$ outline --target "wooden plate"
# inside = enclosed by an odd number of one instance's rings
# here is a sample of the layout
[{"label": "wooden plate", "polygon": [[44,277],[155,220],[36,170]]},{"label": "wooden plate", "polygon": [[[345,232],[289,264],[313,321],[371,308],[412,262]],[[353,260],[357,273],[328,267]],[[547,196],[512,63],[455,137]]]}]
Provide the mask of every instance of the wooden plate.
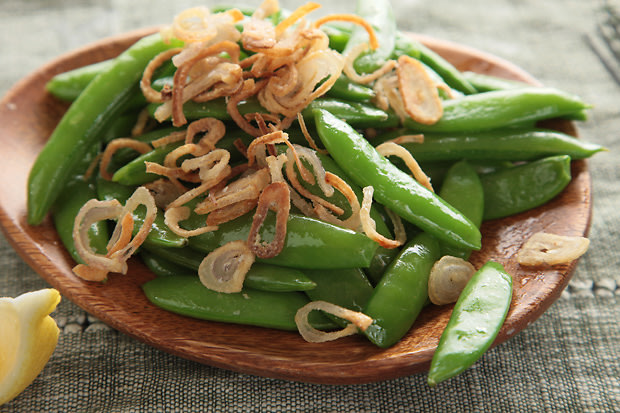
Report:
[{"label": "wooden plate", "polygon": [[[432,306],[424,310],[409,333],[400,343],[386,350],[378,349],[362,337],[355,336],[324,344],[307,344],[297,333],[195,320],[167,312],[149,304],[139,286],[153,277],[138,260],[131,261],[128,275],[112,275],[106,284],[84,282],[71,273],[74,264],[61,245],[50,219],[35,228],[26,224],[26,181],[33,161],[67,107],[45,92],[44,85],[55,74],[87,64],[113,57],[153,28],[106,39],[62,56],[44,66],[16,84],[0,102],[0,143],[4,154],[0,175],[0,223],[7,238],[23,259],[64,296],[112,327],[152,346],[181,357],[218,367],[261,376],[316,383],[346,384],[378,381],[412,374],[427,369],[441,333],[451,313],[451,306],[440,307]],[[573,180],[561,195],[543,207],[511,218],[487,222],[483,226],[483,249],[471,257],[476,267],[491,258],[502,262],[514,279],[514,298],[508,318],[497,339],[496,344],[513,336],[542,314],[566,286],[576,263],[532,271],[519,267],[512,258],[524,240],[534,233],[542,230],[565,235],[585,235],[589,229],[591,210],[590,178],[584,161],[572,164]],[[538,84],[531,76],[508,62],[466,47],[426,37],[419,38],[462,70],[476,71]],[[574,133],[571,123],[561,123],[559,128]]]}]

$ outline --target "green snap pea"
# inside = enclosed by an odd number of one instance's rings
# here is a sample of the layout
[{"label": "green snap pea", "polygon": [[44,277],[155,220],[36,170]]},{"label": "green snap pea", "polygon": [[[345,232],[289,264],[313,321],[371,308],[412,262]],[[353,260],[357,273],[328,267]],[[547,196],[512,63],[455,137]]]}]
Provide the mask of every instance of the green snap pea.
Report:
[{"label": "green snap pea", "polygon": [[[325,97],[314,100],[302,113],[306,122],[313,121],[313,109],[319,108],[326,109],[355,126],[363,128],[370,127],[395,127],[399,125],[400,121],[392,111],[387,112],[380,109],[371,104],[363,102],[347,101]],[[192,120],[208,117],[213,117],[224,121],[232,119],[227,111],[225,99],[215,99],[207,102],[199,102],[189,101],[184,104],[183,111],[187,119]],[[267,111],[254,99],[249,99],[238,104],[239,111],[242,115],[250,113],[263,113]],[[147,109],[153,115],[159,104],[150,104]]]},{"label": "green snap pea", "polygon": [[[424,134],[424,143],[405,143],[401,145],[411,152],[418,162],[468,159],[466,160],[499,160],[516,161],[531,160],[554,155],[568,155],[573,159],[584,159],[606,149],[602,146],[579,139],[561,132],[545,129],[518,129],[507,128],[488,131],[461,133],[432,133]],[[388,133],[378,139],[379,142],[393,137],[412,133],[410,131],[401,130]]]},{"label": "green snap pea", "polygon": [[501,218],[529,210],[544,204],[552,199],[562,191],[571,180],[570,156],[562,155],[542,159],[528,163],[502,169],[480,176],[483,188],[485,201],[484,210],[484,220]]},{"label": "green snap pea", "polygon": [[515,80],[502,78],[495,76],[468,71],[462,72],[463,77],[469,81],[479,93],[500,90],[516,89],[526,87],[531,87],[531,85],[527,83]]},{"label": "green snap pea", "polygon": [[[248,288],[239,293],[224,294],[213,291],[203,286],[197,277],[174,276],[156,278],[143,284],[142,288],[148,300],[160,308],[179,314],[200,319],[294,331],[298,330],[294,318],[297,310],[310,302],[303,292],[273,292],[254,290]],[[315,311],[309,315],[310,322],[315,328],[324,329],[334,328],[335,324],[320,313]]]},{"label": "green snap pea", "polygon": [[[96,192],[91,182],[83,181],[82,177],[77,177],[64,188],[56,200],[51,210],[51,213],[55,228],[63,244],[74,260],[78,263],[84,263],[76,251],[73,239],[73,231],[75,219],[82,206],[91,199],[96,198]],[[94,224],[88,232],[90,245],[97,253],[104,254],[107,250],[107,245],[109,238],[108,229],[105,222],[101,221]]]},{"label": "green snap pea", "polygon": [[113,64],[113,59],[102,61],[81,67],[55,75],[46,85],[46,90],[54,96],[62,100],[71,102],[75,100],[79,95],[96,76],[101,72],[109,70]]},{"label": "green snap pea", "polygon": [[104,129],[110,120],[122,113],[126,103],[137,91],[137,84],[142,72],[152,57],[162,51],[175,46],[175,42],[165,43],[158,33],[141,39],[120,55],[109,68],[92,80],[64,115],[34,162],[28,178],[28,223],[35,226],[41,222],[70,177],[79,173],[75,169],[88,151],[100,141]]},{"label": "green snap pea", "polygon": [[427,301],[428,297],[428,278],[433,265],[439,257],[439,243],[435,238],[425,233],[421,233],[412,239],[402,250],[386,271],[380,282],[375,288],[363,312],[373,318],[373,322],[364,333],[369,340],[381,348],[387,348],[399,341],[409,330]]},{"label": "green snap pea", "polygon": [[158,277],[177,276],[183,275],[192,276],[196,276],[196,272],[177,264],[171,261],[158,256],[156,252],[151,252],[145,248],[141,248],[138,252],[141,260],[150,271]]},{"label": "green snap pea", "polygon": [[[362,73],[369,73],[374,71],[379,68],[391,58],[394,48],[397,29],[392,7],[388,0],[358,0],[356,10],[356,14],[368,22],[373,28],[379,45],[378,49],[364,53],[358,57],[354,63],[355,70]],[[369,39],[366,30],[359,26],[355,26],[352,31],[343,54],[347,53],[362,43],[368,43]]]},{"label": "green snap pea", "polygon": [[[144,242],[145,245],[157,245],[170,248],[179,248],[184,246],[188,243],[188,239],[175,234],[165,223],[164,215],[162,211],[158,209],[157,214],[153,223],[151,229]],[[128,198],[133,194],[135,187],[126,186],[100,178],[97,181],[97,195],[100,200],[109,200],[114,199],[118,200],[121,204],[125,204]],[[139,206],[133,213],[134,222],[134,235],[138,232],[144,222],[145,210],[143,206]]]},{"label": "green snap pea", "polygon": [[428,377],[428,385],[433,386],[462,372],[474,364],[493,343],[506,317],[510,306],[512,295],[512,278],[499,263],[489,261],[472,277],[462,292],[453,310],[449,321],[441,337],[437,348],[433,356]]},{"label": "green snap pea", "polygon": [[326,96],[338,99],[341,99],[353,102],[362,102],[371,100],[375,95],[374,89],[354,82],[344,75],[341,75],[336,81],[330,89],[326,92]]},{"label": "green snap pea", "polygon": [[474,249],[480,249],[480,231],[462,214],[387,160],[376,151],[369,142],[356,132],[351,126],[324,110],[316,110],[315,114],[317,131],[323,143],[333,158],[352,180],[361,187],[370,186],[374,187],[374,199],[389,208],[405,220],[417,226],[449,244]]},{"label": "green snap pea", "polygon": [[[368,267],[379,245],[369,239],[366,235],[315,219],[296,214],[290,214],[287,223],[287,232],[283,249],[278,255],[263,262],[289,267],[304,269],[318,269]],[[231,241],[247,239],[254,214],[250,213],[220,225],[218,230],[199,235],[190,238],[190,246],[200,251],[209,252]],[[262,240],[272,240],[275,230],[275,214],[270,213],[265,220],[260,232]],[[181,224],[187,224],[189,230],[204,225],[204,216],[195,214]]]},{"label": "green snap pea", "polygon": [[[474,168],[466,161],[461,161],[454,164],[447,172],[439,193],[440,197],[464,214],[475,226],[479,228],[482,222],[484,207],[484,197],[483,188],[478,174]],[[471,253],[471,249],[457,248],[442,244],[441,249],[442,255],[449,255],[467,259]]]},{"label": "green snap pea", "polygon": [[[244,287],[265,291],[283,292],[290,291],[303,291],[312,289],[316,287],[316,283],[302,272],[297,269],[255,262],[246,275],[244,282]],[[167,273],[176,271],[177,274],[189,273],[196,276],[200,265],[206,254],[189,248],[169,249],[147,245],[144,249],[151,255],[148,259],[151,265]]]},{"label": "green snap pea", "polygon": [[135,158],[114,172],[112,177],[112,181],[121,184],[129,186],[138,186],[161,178],[161,176],[156,174],[147,172],[145,162],[151,162],[163,164],[166,155],[175,149],[181,146],[184,142],[177,142],[156,148],[151,151],[141,155]]},{"label": "green snap pea", "polygon": [[303,270],[304,274],[316,283],[316,287],[305,292],[312,301],[325,301],[359,312],[363,311],[365,306],[373,292],[373,287],[362,269],[358,268],[351,268],[349,269],[321,270]]},{"label": "green snap pea", "polygon": [[345,50],[346,45],[350,38],[351,34],[351,28],[340,25],[332,24],[326,24],[321,26],[321,30],[326,33],[329,39],[329,47],[334,50],[339,51],[337,52],[341,53]]},{"label": "green snap pea", "polygon": [[588,109],[590,107],[578,97],[553,88],[541,87],[530,87],[515,89],[494,91],[470,95],[443,102],[443,117],[433,125],[425,125],[417,123],[410,118],[405,119],[404,126],[417,131],[430,132],[462,132],[486,130],[519,125],[524,123],[565,116]]}]

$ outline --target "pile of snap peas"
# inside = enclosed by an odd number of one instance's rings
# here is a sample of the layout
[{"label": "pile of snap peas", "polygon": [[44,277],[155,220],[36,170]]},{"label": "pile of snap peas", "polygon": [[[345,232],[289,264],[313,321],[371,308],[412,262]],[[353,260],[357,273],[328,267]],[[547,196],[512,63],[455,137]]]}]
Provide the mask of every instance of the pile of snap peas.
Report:
[{"label": "pile of snap peas", "polygon": [[[371,212],[380,234],[392,237],[385,206],[405,220],[408,239],[403,248],[385,249],[363,234],[296,213],[289,215],[284,250],[274,258],[257,261],[246,276],[243,293],[221,294],[204,288],[197,277],[198,266],[207,253],[232,240],[246,239],[253,219],[251,213],[221,225],[216,231],[189,238],[178,236],[165,225],[161,210],[139,254],[143,262],[158,277],[142,286],[148,299],[164,309],[197,318],[296,331],[295,312],[309,301],[325,301],[367,314],[375,321],[363,334],[378,347],[391,347],[407,333],[417,316],[428,303],[427,283],[431,267],[443,254],[466,258],[481,245],[479,226],[485,220],[502,218],[540,206],[559,194],[571,180],[570,163],[604,150],[601,146],[537,126],[541,120],[556,118],[583,120],[590,106],[577,97],[562,91],[461,72],[429,48],[398,31],[388,1],[359,0],[356,13],[374,26],[381,48],[358,57],[354,67],[361,73],[373,72],[388,60],[405,54],[422,62],[430,73],[450,88],[454,97],[443,100],[444,115],[435,125],[424,125],[409,119],[402,120],[391,110],[380,110],[373,102],[374,90],[342,76],[326,94],[313,102],[301,113],[313,136],[317,136],[329,155],[317,153],[325,169],[346,180],[361,200],[362,187],[373,186],[376,203]],[[137,187],[159,178],[146,172],[145,162],[160,162],[176,147],[174,143],[140,155],[128,150],[116,154],[110,167],[114,172],[112,180],[85,173],[109,140],[129,135],[140,111],[147,109],[152,115],[158,105],[148,104],[137,87],[146,64],[160,52],[179,45],[178,41],[164,42],[158,33],[141,39],[116,58],[57,75],[47,85],[47,90],[57,98],[73,102],[33,165],[28,182],[28,223],[38,225],[49,211],[62,241],[77,263],[82,261],[72,243],[73,222],[81,206],[89,199],[116,199],[124,203]],[[510,277],[499,264],[490,262],[476,273],[459,299],[433,362],[429,383],[434,384],[453,376],[472,364],[492,343],[509,309],[512,289]],[[414,181],[396,160],[380,156],[374,147],[396,137],[424,133],[424,143],[403,143],[430,176],[438,194],[427,191]],[[227,135],[217,146],[229,150],[235,162],[243,160],[233,143],[239,137],[247,145],[253,139],[232,124],[223,98],[204,103],[186,102],[183,113],[190,120],[213,116],[227,123]],[[325,25],[331,48],[343,53],[365,39],[358,27]],[[101,221],[90,229],[91,246],[104,254],[110,229]],[[135,138],[146,143],[180,129],[164,123]],[[343,322],[313,311],[310,322],[318,329],[336,328]],[[152,85],[162,88],[170,83],[175,67],[170,63],[159,70]],[[240,104],[241,114],[265,111],[252,98]],[[296,125],[286,131],[292,142],[303,144],[305,139]],[[203,225],[204,217],[195,214],[183,223],[190,229]],[[274,230],[274,216],[267,217],[262,235],[266,240]],[[348,202],[337,194],[331,201],[347,210]],[[307,187],[320,196],[320,189]],[[482,337],[474,331],[488,331]],[[134,216],[139,224],[140,210]]]}]

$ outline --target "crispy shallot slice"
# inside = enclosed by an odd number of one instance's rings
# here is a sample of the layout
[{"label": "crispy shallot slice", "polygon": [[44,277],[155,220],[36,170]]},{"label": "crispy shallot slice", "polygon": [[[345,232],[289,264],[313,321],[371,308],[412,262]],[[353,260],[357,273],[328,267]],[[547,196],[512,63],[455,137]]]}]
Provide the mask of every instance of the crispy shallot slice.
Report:
[{"label": "crispy shallot slice", "polygon": [[363,199],[360,211],[360,218],[363,231],[367,236],[384,248],[391,249],[403,245],[402,239],[391,240],[385,237],[376,231],[376,224],[370,215],[370,211],[372,203],[372,197],[375,189],[371,186],[363,187]]},{"label": "crispy shallot slice", "polygon": [[257,82],[253,79],[246,79],[243,83],[241,88],[231,95],[229,96],[226,107],[228,112],[232,119],[243,131],[252,136],[260,136],[261,134],[260,130],[250,124],[250,123],[245,117],[240,114],[238,106],[240,102],[258,93],[266,84],[268,80],[261,80]]},{"label": "crispy shallot slice", "polygon": [[403,55],[398,58],[398,64],[396,68],[396,72],[398,77],[399,90],[403,100],[405,109],[411,118],[418,123],[429,125],[436,123],[443,116],[443,106],[435,83],[429,75],[421,62],[416,59]]},{"label": "crispy shallot slice", "polygon": [[153,73],[164,63],[176,55],[181,52],[182,48],[174,48],[166,51],[162,52],[156,56],[149,62],[144,71],[140,83],[141,91],[148,102],[153,102],[160,103],[164,101],[162,93],[152,88],[151,86]]},{"label": "crispy shallot slice", "polygon": [[287,29],[292,26],[301,19],[308,14],[313,11],[321,7],[321,5],[315,2],[309,2],[299,7],[277,25],[275,29],[276,35],[278,37],[282,36]]},{"label": "crispy shallot slice", "polygon": [[317,152],[326,155],[329,153],[326,149],[319,148],[315,141],[310,134],[306,126],[305,121],[301,112],[299,112],[296,117],[303,135],[307,142],[309,146]]},{"label": "crispy shallot slice", "polygon": [[206,221],[207,226],[216,226],[232,220],[244,215],[254,209],[257,205],[259,199],[246,199],[213,211],[208,214]]},{"label": "crispy shallot slice", "polygon": [[112,180],[112,173],[108,172],[108,168],[113,156],[119,149],[126,148],[132,149],[142,154],[149,152],[153,149],[149,144],[130,138],[118,138],[109,142],[103,152],[100,162],[100,174],[103,179],[108,180]]},{"label": "crispy shallot slice", "polygon": [[[260,258],[272,258],[279,254],[284,246],[286,235],[287,224],[290,208],[290,192],[287,184],[283,182],[276,182],[268,185],[262,192],[258,200],[258,203],[248,238],[248,246],[255,255]],[[270,209],[276,213],[276,222],[274,238],[269,244],[261,241],[259,232]]]},{"label": "crispy shallot slice", "polygon": [[[127,270],[127,261],[130,257],[145,240],[152,227],[157,211],[154,199],[148,190],[143,187],[138,187],[123,207],[117,200],[101,201],[94,199],[89,201],[81,208],[76,217],[73,230],[73,237],[76,251],[85,263],[74,266],[74,272],[79,276],[85,279],[95,281],[103,281],[109,272],[116,272],[125,274]],[[108,244],[108,252],[104,255],[96,253],[90,245],[88,231],[95,222],[112,219],[118,221]],[[146,211],[143,223],[135,235],[131,238],[134,224],[133,213],[140,205],[145,205]]]},{"label": "crispy shallot slice", "polygon": [[531,266],[545,265],[549,266],[568,263],[582,256],[588,249],[590,242],[588,238],[577,236],[565,236],[542,232],[538,232],[533,235],[526,241],[517,254],[517,260],[520,265]]},{"label": "crispy shallot slice", "polygon": [[209,225],[191,230],[186,230],[180,226],[180,222],[189,218],[191,213],[190,207],[181,206],[179,207],[171,207],[166,210],[164,215],[165,219],[165,224],[176,234],[182,237],[192,237],[219,229],[216,225]]},{"label": "crispy shallot slice", "polygon": [[216,249],[209,253],[203,260],[199,266],[198,272],[201,283],[207,288],[214,291],[224,293],[232,293],[241,292],[245,278],[255,259],[254,255],[245,242],[241,241],[232,241]]},{"label": "crispy shallot slice", "polygon": [[421,185],[434,192],[430,179],[422,170],[417,162],[409,151],[403,147],[391,141],[386,141],[375,148],[383,156],[397,156],[403,160],[415,178]]},{"label": "crispy shallot slice", "polygon": [[288,160],[286,154],[281,154],[276,157],[272,155],[266,158],[266,162],[271,178],[271,182],[286,182],[283,176],[282,169]]},{"label": "crispy shallot slice", "polygon": [[361,226],[360,217],[360,203],[351,187],[343,180],[338,176],[330,172],[326,172],[326,182],[343,194],[349,203],[351,210],[350,216],[344,220],[339,219],[330,213],[321,205],[315,205],[314,210],[319,218],[326,221],[349,229],[356,230]]},{"label": "crispy shallot slice", "polygon": [[[314,343],[320,343],[334,340],[351,335],[355,334],[359,331],[363,332],[373,323],[373,319],[365,314],[358,312],[324,301],[312,301],[305,305],[298,310],[295,316],[295,322],[299,332],[306,341]],[[330,332],[326,332],[316,329],[310,325],[308,318],[309,314],[315,310],[319,310],[351,322],[344,329]]]},{"label": "crispy shallot slice", "polygon": [[185,10],[175,16],[172,26],[170,29],[172,35],[178,39],[188,43],[199,42],[207,42],[216,38],[222,32],[233,35],[236,31],[234,24],[244,18],[243,14],[237,9],[231,9],[221,13],[211,14],[208,8],[204,7],[193,7]]},{"label": "crispy shallot slice", "polygon": [[353,23],[362,27],[365,29],[368,35],[370,48],[374,50],[378,49],[380,46],[374,29],[370,23],[361,17],[357,15],[349,14],[329,14],[327,15],[315,20],[311,27],[318,28],[324,24],[329,22],[338,21],[343,21]]},{"label": "crispy shallot slice", "polygon": [[429,298],[434,305],[443,305],[456,302],[462,291],[476,271],[475,267],[471,263],[461,258],[447,255],[442,257],[432,267],[429,277],[428,284],[428,292]]}]

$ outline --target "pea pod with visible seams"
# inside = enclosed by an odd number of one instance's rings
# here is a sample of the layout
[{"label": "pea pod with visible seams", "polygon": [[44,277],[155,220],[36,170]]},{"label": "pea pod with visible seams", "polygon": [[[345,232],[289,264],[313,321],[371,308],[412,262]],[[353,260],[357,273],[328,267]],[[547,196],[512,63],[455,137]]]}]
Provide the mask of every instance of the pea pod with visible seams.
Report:
[{"label": "pea pod with visible seams", "polygon": [[[255,262],[245,276],[244,287],[265,291],[283,292],[290,291],[303,291],[310,290],[316,287],[316,283],[302,272],[297,269]],[[188,274],[196,276],[199,267],[206,254],[189,248],[171,249],[148,245],[143,248],[147,252],[141,258],[146,259],[149,267],[164,275],[177,275]]]},{"label": "pea pod with visible seams", "polygon": [[[251,325],[293,331],[297,329],[294,319],[297,310],[310,302],[303,292],[274,292],[262,291],[245,288],[239,293],[224,294],[213,291],[202,285],[198,277],[174,276],[156,278],[143,284],[142,288],[149,301],[161,308],[179,314],[200,319],[247,325]],[[321,329],[330,329],[336,326],[333,322],[318,312],[309,315],[313,327]]]},{"label": "pea pod with visible seams", "polygon": [[441,337],[437,348],[433,356],[428,376],[428,385],[433,386],[458,374],[465,370],[478,360],[487,349],[491,346],[504,322],[510,306],[512,294],[512,278],[499,263],[489,261],[474,274],[462,292],[453,310],[449,321]]},{"label": "pea pod with visible seams", "polygon": [[75,170],[86,153],[100,141],[104,129],[111,119],[123,112],[125,105],[137,92],[138,82],[146,65],[157,54],[178,44],[174,42],[164,42],[158,33],[141,39],[116,58],[108,70],[100,73],[85,89],[64,115],[34,162],[28,178],[28,223],[35,226],[40,223],[69,179],[80,172]]},{"label": "pea pod with visible seams", "polygon": [[494,91],[469,95],[443,102],[443,116],[435,123],[431,125],[424,125],[416,122],[407,117],[402,124],[407,128],[422,132],[462,132],[487,130],[519,125],[530,122],[570,115],[587,109],[591,106],[576,96],[553,88],[543,87],[529,87],[524,88]]},{"label": "pea pod with visible seams", "polygon": [[315,115],[317,131],[323,143],[333,158],[352,180],[361,187],[370,186],[374,187],[374,196],[376,200],[390,209],[404,219],[448,244],[479,250],[481,243],[480,231],[461,213],[416,181],[409,175],[403,172],[378,153],[369,142],[356,132],[350,125],[324,110],[316,110]]},{"label": "pea pod with visible seams", "polygon": [[403,337],[411,327],[422,309],[426,305],[428,297],[428,279],[432,266],[440,256],[438,240],[425,233],[421,233],[412,239],[403,249],[390,265],[366,305],[363,312],[373,319],[373,323],[366,329],[364,333],[368,339],[381,348],[390,347]]}]

